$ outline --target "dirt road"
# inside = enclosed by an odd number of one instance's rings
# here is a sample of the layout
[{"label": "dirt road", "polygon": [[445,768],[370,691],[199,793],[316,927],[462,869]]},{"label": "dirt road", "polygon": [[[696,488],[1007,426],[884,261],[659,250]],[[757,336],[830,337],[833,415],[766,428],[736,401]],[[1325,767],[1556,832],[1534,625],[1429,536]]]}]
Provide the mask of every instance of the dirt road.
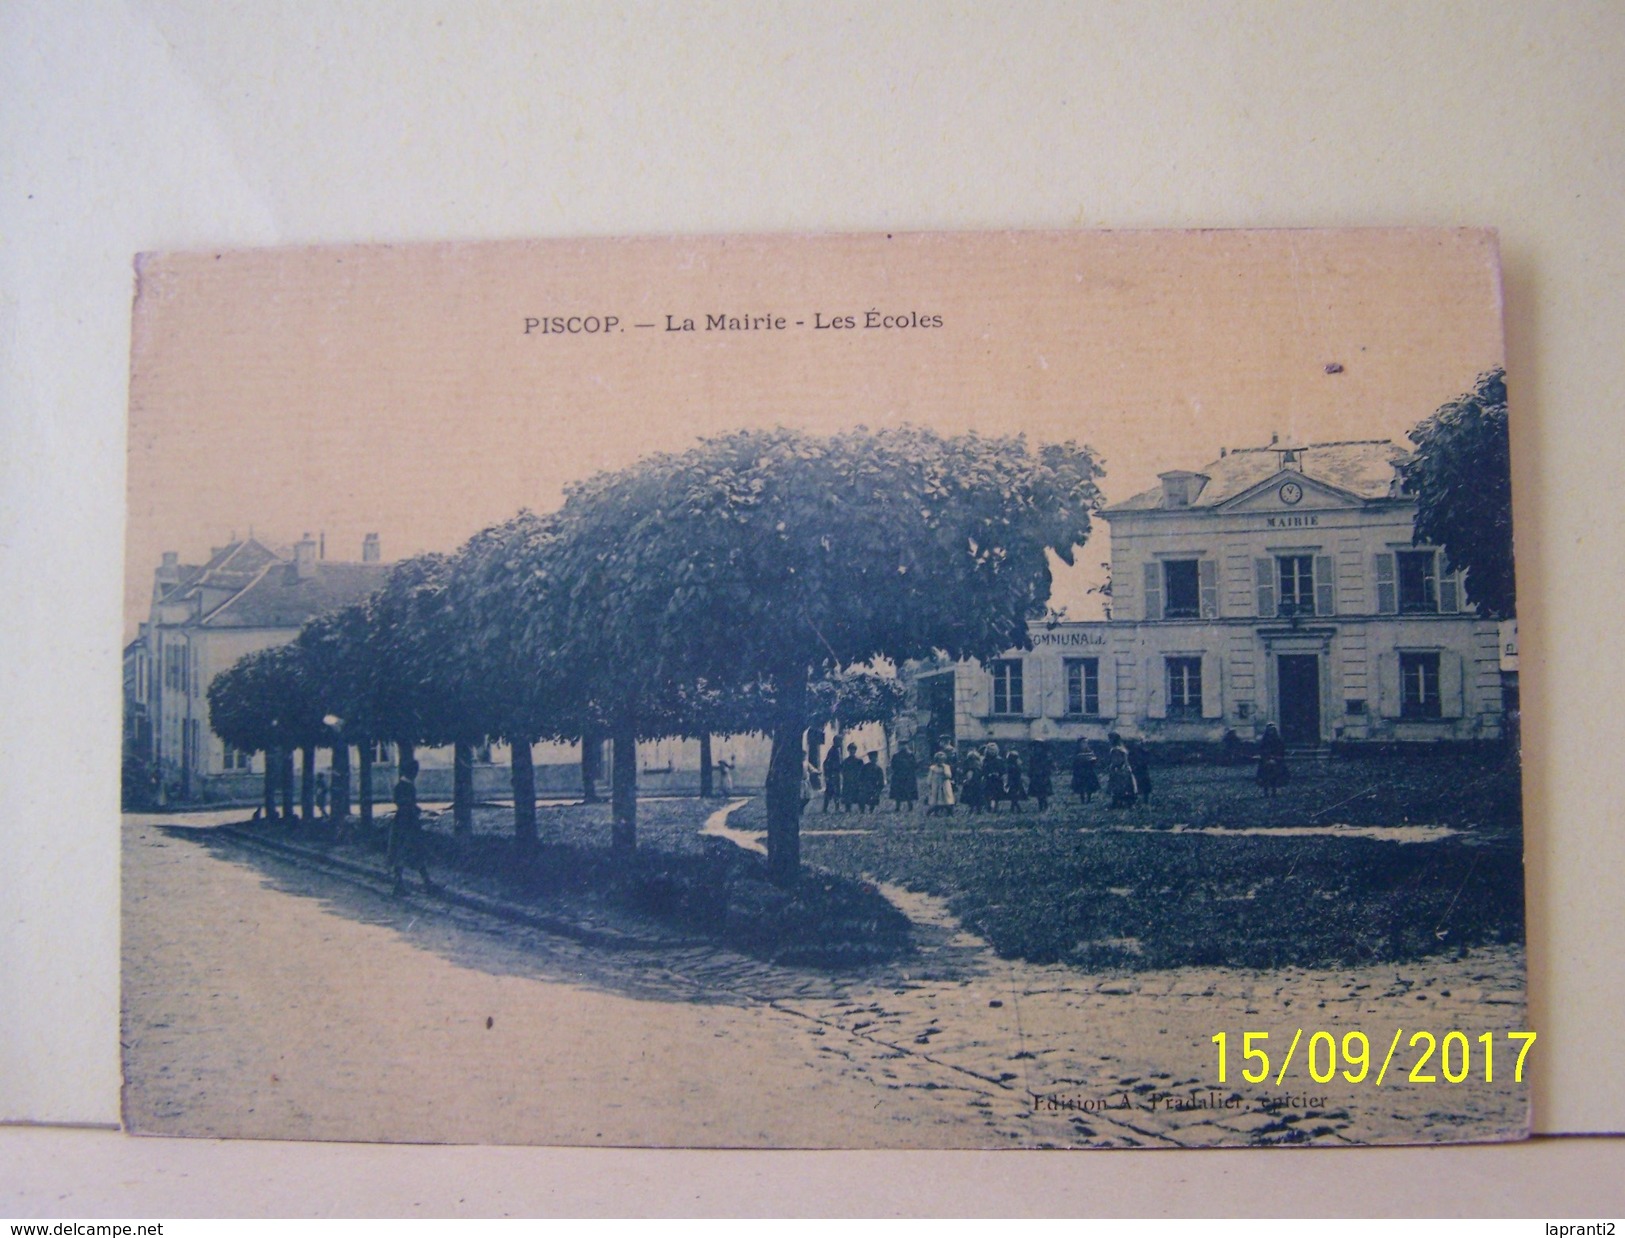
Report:
[{"label": "dirt road", "polygon": [[[1523,1027],[1522,960],[1508,948],[1412,966],[1321,972],[1192,969],[1110,977],[1000,960],[928,898],[887,891],[915,919],[919,953],[898,964],[844,977],[782,968],[704,945],[606,951],[414,895],[392,900],[382,888],[246,849],[201,830],[175,832],[136,817],[125,823],[124,1027],[127,1123],[138,1131],[198,1135],[446,1142],[809,1147],[1185,1146],[1250,1142],[1423,1142],[1514,1137],[1527,1123],[1527,1087],[1513,1084],[1506,1031]],[[1242,1031],[1270,1031],[1277,1066],[1296,1027],[1368,1034],[1375,1060],[1362,1084],[1312,1082],[1301,1045],[1288,1075],[1256,1086],[1240,1080]],[[1418,1053],[1402,1047],[1381,1089],[1371,1082],[1395,1027],[1418,1030],[1497,1034],[1496,1078],[1486,1085],[1479,1060],[1464,1083],[1411,1083],[1404,1077]],[[1229,1082],[1218,1084],[1213,1034],[1230,1034]]]}]

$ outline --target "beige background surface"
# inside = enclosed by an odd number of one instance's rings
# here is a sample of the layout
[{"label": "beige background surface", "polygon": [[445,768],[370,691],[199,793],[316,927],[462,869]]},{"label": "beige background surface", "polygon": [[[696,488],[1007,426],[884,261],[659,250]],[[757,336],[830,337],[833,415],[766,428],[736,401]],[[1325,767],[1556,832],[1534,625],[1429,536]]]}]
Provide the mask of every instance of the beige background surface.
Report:
[{"label": "beige background surface", "polygon": [[[125,393],[132,255],[139,250],[337,241],[805,230],[1422,224],[1498,226],[1506,274],[1527,735],[1533,1023],[1542,1036],[1536,1122],[1544,1130],[1620,1130],[1625,1098],[1616,1012],[1625,1005],[1620,905],[1625,789],[1610,708],[1625,686],[1620,660],[1619,393],[1622,389],[1625,11],[1611,5],[1239,5],[555,7],[84,5],[13,4],[5,12],[0,60],[0,297],[0,588],[7,599],[0,677],[0,821],[7,860],[0,878],[0,1116],[101,1124],[117,1117],[115,799]],[[632,1178],[653,1207],[679,1208],[669,1175],[687,1173],[711,1209],[929,1207],[1186,1210],[1266,1207],[1247,1184],[1281,1176],[1276,1155],[1179,1154],[946,1161],[936,1167],[983,1190],[931,1194],[914,1165],[746,1156],[696,1173],[667,1158],[550,1153],[382,1150],[367,1160],[370,1210],[482,1208],[462,1187],[502,1179],[501,1207],[629,1207],[632,1196],[554,1189],[585,1174]],[[344,1209],[342,1186],[302,1198],[294,1189],[330,1151],[171,1148],[101,1136],[4,1131],[0,1200],[111,1211]],[[1363,1154],[1298,1156],[1288,1206],[1533,1209],[1553,1197],[1483,1189],[1530,1175],[1617,1192],[1618,1174],[1574,1173],[1586,1157],[1618,1160],[1618,1146],[1568,1143],[1475,1154],[1420,1153],[1380,1169]],[[82,1175],[61,1158],[66,1139],[106,1157]],[[798,1194],[792,1176],[844,1185],[840,1196]],[[1185,1187],[1132,1194],[1138,1173]]]},{"label": "beige background surface", "polygon": [[[1162,470],[1204,467],[1227,447],[1405,437],[1417,422],[1505,360],[1496,236],[1482,229],[1354,229],[1051,231],[585,239],[194,251],[143,255],[132,335],[124,637],[150,616],[153,568],[167,550],[192,563],[251,528],[274,546],[316,532],[336,558],[358,559],[364,534],[378,533],[387,558],[454,550],[477,531],[527,508],[554,510],[566,485],[657,451],[684,451],[700,436],[779,424],[818,434],[912,422],[948,433],[1028,433],[1036,442],[1085,441],[1105,460],[1105,500],[1114,504],[1155,486]],[[1087,592],[1111,554],[1108,522],[1097,520],[1072,569],[1059,565],[1051,601],[1077,619],[1101,618],[1101,599]],[[526,332],[527,318],[595,321],[594,333]],[[780,328],[707,330],[714,316],[777,318]],[[925,315],[936,327],[867,328],[869,308],[884,316]]]}]

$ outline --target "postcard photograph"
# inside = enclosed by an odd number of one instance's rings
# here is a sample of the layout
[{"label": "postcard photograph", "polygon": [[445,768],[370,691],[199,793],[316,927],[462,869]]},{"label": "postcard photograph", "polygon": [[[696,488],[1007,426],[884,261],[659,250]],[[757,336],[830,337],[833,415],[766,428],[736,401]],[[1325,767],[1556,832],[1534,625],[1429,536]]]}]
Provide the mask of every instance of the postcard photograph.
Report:
[{"label": "postcard photograph", "polygon": [[917,234],[563,240],[147,254],[137,260],[130,398],[124,652],[122,1032],[125,1124],[138,1133],[215,1137],[659,1147],[1062,1148],[1413,1144],[1520,1139],[1530,1133],[1516,611],[1499,261],[1493,232],[1402,230]]}]

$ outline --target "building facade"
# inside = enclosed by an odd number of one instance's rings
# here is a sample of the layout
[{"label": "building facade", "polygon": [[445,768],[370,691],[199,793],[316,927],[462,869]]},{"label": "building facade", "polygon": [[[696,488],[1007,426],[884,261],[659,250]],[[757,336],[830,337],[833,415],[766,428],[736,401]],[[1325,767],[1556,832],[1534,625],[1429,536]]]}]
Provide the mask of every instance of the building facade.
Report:
[{"label": "building facade", "polygon": [[1202,470],[1164,472],[1157,487],[1104,510],[1111,532],[1112,618],[1106,622],[1033,625],[1031,650],[1014,650],[982,667],[922,668],[916,683],[922,724],[959,741],[1101,738],[1110,730],[1159,742],[1218,742],[1228,733],[1251,741],[1273,722],[1291,747],[1317,750],[1333,745],[1499,739],[1507,715],[1503,659],[1510,637],[1502,625],[1476,616],[1456,572],[1438,547],[1412,544],[1417,503],[1400,488],[1398,471],[1408,454],[1393,442],[1372,440],[1227,450]]},{"label": "building facade", "polygon": [[383,583],[385,572],[375,534],[365,539],[362,562],[326,560],[319,543],[307,536],[288,552],[280,552],[251,537],[215,549],[203,565],[182,565],[176,552],[166,552],[155,572],[150,615],[124,653],[125,757],[146,767],[155,783],[151,793],[160,800],[253,798],[265,757],[236,751],[225,745],[209,727],[207,693],[214,678],[249,652],[291,642],[308,619],[363,599]]}]

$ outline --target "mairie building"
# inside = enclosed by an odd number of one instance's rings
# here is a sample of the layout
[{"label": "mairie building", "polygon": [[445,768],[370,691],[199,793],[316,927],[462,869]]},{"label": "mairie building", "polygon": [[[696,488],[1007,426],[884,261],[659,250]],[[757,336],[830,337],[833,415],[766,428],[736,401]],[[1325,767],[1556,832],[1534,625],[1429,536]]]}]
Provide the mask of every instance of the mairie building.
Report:
[{"label": "mairie building", "polygon": [[1163,472],[1158,486],[1103,510],[1111,531],[1111,617],[1103,622],[1034,624],[1030,650],[1012,650],[989,663],[918,669],[916,684],[919,725],[931,743],[1098,739],[1113,730],[1151,742],[1198,743],[1255,739],[1273,722],[1291,748],[1324,750],[1341,745],[1487,740],[1500,737],[1515,699],[1515,675],[1504,672],[1505,652],[1516,640],[1500,623],[1475,616],[1461,578],[1438,546],[1412,544],[1417,501],[1402,492],[1398,471],[1408,453],[1390,440],[1363,440],[1229,450],[1199,470]]}]

